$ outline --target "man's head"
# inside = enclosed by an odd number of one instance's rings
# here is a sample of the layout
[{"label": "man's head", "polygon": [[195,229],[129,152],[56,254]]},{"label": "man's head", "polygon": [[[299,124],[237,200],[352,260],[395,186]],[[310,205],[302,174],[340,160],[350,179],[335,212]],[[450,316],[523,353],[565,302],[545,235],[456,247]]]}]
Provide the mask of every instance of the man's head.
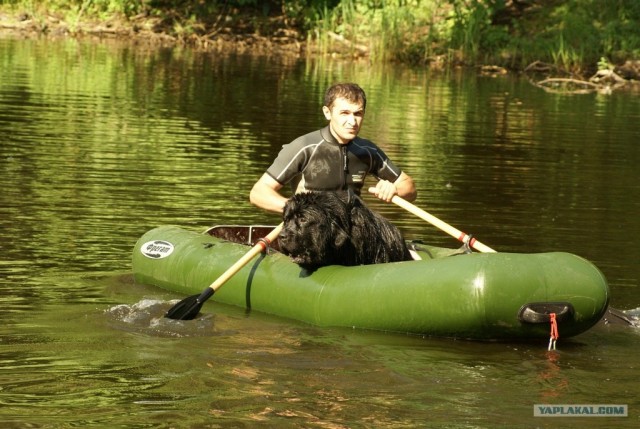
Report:
[{"label": "man's head", "polygon": [[327,89],[324,99],[324,106],[331,109],[337,98],[341,98],[353,104],[362,106],[363,112],[366,107],[366,95],[363,89],[358,85],[354,83],[338,83]]},{"label": "man's head", "polygon": [[358,134],[364,118],[366,103],[366,97],[365,93],[357,84],[349,83],[340,83],[332,86],[328,89],[325,95],[323,110],[326,119],[330,121],[329,125],[332,133],[339,143],[346,144],[355,138]]}]

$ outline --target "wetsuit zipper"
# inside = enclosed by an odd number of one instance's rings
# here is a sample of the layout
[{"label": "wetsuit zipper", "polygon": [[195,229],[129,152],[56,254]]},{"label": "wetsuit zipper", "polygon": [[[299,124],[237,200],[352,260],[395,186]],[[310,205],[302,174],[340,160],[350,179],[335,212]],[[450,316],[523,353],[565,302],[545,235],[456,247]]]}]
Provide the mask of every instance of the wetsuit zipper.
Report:
[{"label": "wetsuit zipper", "polygon": [[348,145],[345,144],[341,145],[341,146],[343,161],[343,190],[347,190],[348,188],[347,178],[348,176],[348,163],[347,150],[347,146]]}]

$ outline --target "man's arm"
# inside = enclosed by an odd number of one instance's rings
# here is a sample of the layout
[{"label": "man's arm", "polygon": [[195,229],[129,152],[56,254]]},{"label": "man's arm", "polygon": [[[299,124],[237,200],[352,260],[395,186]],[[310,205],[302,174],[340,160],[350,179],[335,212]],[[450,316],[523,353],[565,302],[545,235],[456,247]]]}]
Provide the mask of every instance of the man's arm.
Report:
[{"label": "man's arm", "polygon": [[282,213],[287,199],[278,192],[283,186],[270,176],[265,173],[254,185],[250,192],[250,202],[260,208],[277,213]]},{"label": "man's arm", "polygon": [[400,176],[394,183],[397,190],[397,194],[404,199],[412,203],[417,197],[417,192],[414,181],[410,176],[403,172],[402,172]]},{"label": "man's arm", "polygon": [[417,191],[413,180],[410,176],[403,172],[393,183],[386,180],[380,180],[376,185],[374,195],[381,200],[386,202],[390,202],[395,194],[410,202],[414,201],[417,196]]}]

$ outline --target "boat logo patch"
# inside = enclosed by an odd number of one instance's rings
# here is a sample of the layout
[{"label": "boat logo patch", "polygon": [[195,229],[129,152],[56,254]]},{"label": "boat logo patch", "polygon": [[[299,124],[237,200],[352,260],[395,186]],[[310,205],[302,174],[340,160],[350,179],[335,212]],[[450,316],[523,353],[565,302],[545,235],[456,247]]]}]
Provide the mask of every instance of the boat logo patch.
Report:
[{"label": "boat logo patch", "polygon": [[173,252],[174,248],[173,244],[169,242],[161,240],[153,240],[145,243],[141,246],[140,250],[143,255],[149,258],[156,259],[161,259],[169,256]]}]

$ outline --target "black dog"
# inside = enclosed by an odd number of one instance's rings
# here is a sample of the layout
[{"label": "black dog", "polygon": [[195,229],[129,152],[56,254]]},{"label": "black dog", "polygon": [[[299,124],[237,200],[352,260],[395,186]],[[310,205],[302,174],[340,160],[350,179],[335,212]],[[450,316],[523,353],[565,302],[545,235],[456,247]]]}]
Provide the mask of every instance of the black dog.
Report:
[{"label": "black dog", "polygon": [[399,230],[383,217],[367,208],[363,201],[353,193],[341,192],[305,192],[294,195],[286,204],[283,215],[284,227],[279,236],[280,249],[303,268],[312,269],[333,264],[350,266],[412,260],[411,255]]}]

